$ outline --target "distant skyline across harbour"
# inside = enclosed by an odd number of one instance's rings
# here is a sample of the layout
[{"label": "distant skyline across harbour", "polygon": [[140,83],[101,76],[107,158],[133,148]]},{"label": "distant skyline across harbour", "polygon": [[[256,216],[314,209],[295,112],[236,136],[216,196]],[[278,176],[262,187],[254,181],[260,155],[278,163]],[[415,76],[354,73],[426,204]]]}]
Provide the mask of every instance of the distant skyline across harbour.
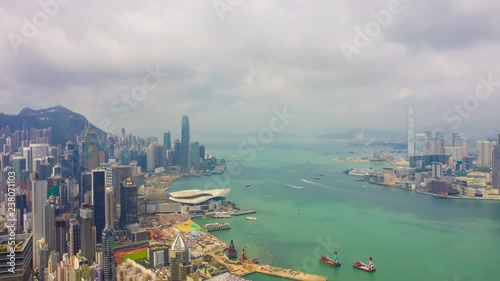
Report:
[{"label": "distant skyline across harbour", "polygon": [[[306,138],[333,139],[353,139],[362,131],[365,138],[382,139],[392,141],[407,142],[408,138],[408,120],[404,128],[384,126],[383,128],[376,128],[360,127],[332,130],[328,130],[325,125],[324,131],[316,133],[307,130],[297,131],[295,121],[290,123],[284,131],[276,132],[276,137],[285,138],[302,139]],[[229,140],[235,141],[246,138],[248,135],[259,131],[262,127],[256,127],[252,130],[244,131],[243,129],[234,131],[229,130],[222,126],[216,126],[212,129],[207,129],[199,124],[205,119],[194,119],[196,126],[190,132],[194,139],[198,139],[203,136],[209,141],[215,142],[220,141],[225,142]],[[446,133],[445,138],[452,143],[452,133],[459,132],[462,136],[467,136],[471,139],[492,139],[496,138],[497,130],[483,131],[478,129],[466,131],[462,130],[455,131],[450,128],[442,127],[426,127],[422,126],[420,120],[427,115],[413,109],[414,115],[414,127],[417,132],[423,132],[428,131],[432,133],[439,131],[443,131]],[[148,136],[152,135],[163,139],[163,134],[159,130],[177,132],[182,132],[182,127],[178,121],[166,119],[164,127],[157,128],[150,128],[142,125],[138,128],[134,129],[127,124],[124,128],[128,131],[133,131],[139,135]],[[15,118],[19,114],[7,114],[0,112],[0,126],[8,120]],[[32,106],[22,109],[41,113],[54,107],[35,109]],[[181,134],[171,133],[171,140],[181,139]],[[119,134],[119,128],[115,128],[115,130],[107,133]],[[73,109],[75,114],[82,114],[76,109],[69,108],[70,113]],[[266,126],[270,119],[262,121],[262,126]],[[92,116],[85,116],[92,122]],[[96,128],[101,129],[98,124],[93,124]],[[405,112],[401,112],[401,116],[404,116]],[[57,106],[65,108],[59,105]]]}]

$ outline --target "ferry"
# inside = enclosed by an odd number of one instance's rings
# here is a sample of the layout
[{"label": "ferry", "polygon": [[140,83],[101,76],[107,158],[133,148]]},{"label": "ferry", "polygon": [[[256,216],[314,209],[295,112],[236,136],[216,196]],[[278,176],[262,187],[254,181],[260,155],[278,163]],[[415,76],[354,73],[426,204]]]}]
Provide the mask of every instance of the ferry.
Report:
[{"label": "ferry", "polygon": [[222,230],[231,229],[231,227],[230,223],[226,222],[221,222],[223,223],[214,223],[206,224],[203,226],[206,230],[208,232]]},{"label": "ferry", "polygon": [[257,220],[257,219],[258,218],[249,216],[245,218],[247,219],[246,220],[258,221]]},{"label": "ferry", "polygon": [[365,170],[357,170],[355,169],[348,172],[349,175],[360,176],[367,176],[371,175],[371,173]]},{"label": "ferry", "polygon": [[341,266],[341,264],[338,260],[338,258],[336,261],[325,256],[320,256],[322,257],[318,260],[322,263],[329,266],[333,267],[337,267]]},{"label": "ferry", "polygon": [[375,272],[376,270],[375,266],[374,265],[372,257],[370,257],[369,265],[367,265],[359,261],[355,261],[353,265],[353,267],[367,272]]}]

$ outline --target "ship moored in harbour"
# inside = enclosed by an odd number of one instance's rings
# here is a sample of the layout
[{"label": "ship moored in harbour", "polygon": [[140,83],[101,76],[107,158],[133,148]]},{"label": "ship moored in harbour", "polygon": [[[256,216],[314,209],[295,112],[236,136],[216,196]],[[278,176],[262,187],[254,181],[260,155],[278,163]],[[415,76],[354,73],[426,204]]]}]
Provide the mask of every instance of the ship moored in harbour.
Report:
[{"label": "ship moored in harbour", "polygon": [[348,172],[349,175],[359,176],[361,177],[368,176],[372,175],[371,169],[370,171],[366,170],[359,170],[353,169]]},{"label": "ship moored in harbour", "polygon": [[318,260],[322,263],[329,266],[333,267],[337,267],[341,266],[341,264],[338,258],[337,253],[336,251],[333,259],[331,259],[326,256],[320,256],[322,257]]},{"label": "ship moored in harbour", "polygon": [[375,272],[376,270],[375,266],[374,265],[372,257],[370,257],[370,260],[368,265],[365,264],[360,261],[359,260],[354,262],[353,267],[367,272]]}]

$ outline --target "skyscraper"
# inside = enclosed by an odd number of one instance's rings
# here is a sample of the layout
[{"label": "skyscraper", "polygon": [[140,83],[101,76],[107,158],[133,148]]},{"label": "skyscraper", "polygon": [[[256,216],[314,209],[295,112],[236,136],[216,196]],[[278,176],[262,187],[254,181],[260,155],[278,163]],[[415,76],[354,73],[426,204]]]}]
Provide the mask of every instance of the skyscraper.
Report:
[{"label": "skyscraper", "polygon": [[199,142],[192,142],[190,148],[190,162],[194,163],[198,163],[200,158],[199,153],[200,155],[200,147]]},{"label": "skyscraper", "polygon": [[460,144],[460,140],[461,138],[459,134],[457,133],[452,133],[452,145],[453,147],[457,147],[461,146]]},{"label": "skyscraper", "polygon": [[432,167],[431,176],[434,178],[441,178],[443,173],[443,164],[439,162],[432,162],[431,169]]},{"label": "skyscraper", "polygon": [[[32,174],[32,194],[31,192],[32,200],[32,207],[33,229],[32,231],[33,235],[33,246],[44,236],[44,206],[46,202],[47,196],[47,180],[39,181],[36,174]],[[33,266],[36,271],[40,269],[40,254],[38,250],[38,247],[34,246],[33,249]]]},{"label": "skyscraper", "polygon": [[469,140],[467,138],[461,137],[460,138],[460,145],[462,148],[462,153],[463,157],[469,157]]},{"label": "skyscraper", "polygon": [[114,253],[113,249],[114,245],[115,234],[114,229],[114,206],[113,202],[114,198],[113,190],[107,187],[105,197],[105,219],[106,225],[102,233],[101,263],[103,271],[103,276],[104,280],[108,281],[116,281],[116,266]]},{"label": "skyscraper", "polygon": [[87,130],[84,136],[82,144],[82,165],[84,168],[84,170],[91,170],[99,167],[99,143],[98,136],[94,129],[88,123]]},{"label": "skyscraper", "polygon": [[443,130],[439,130],[441,129],[435,131],[435,137],[439,139],[442,139],[444,142],[444,134]]},{"label": "skyscraper", "polygon": [[92,192],[92,173],[90,172],[82,172],[80,176],[79,191],[79,203],[80,205],[86,203],[92,203],[89,201],[90,202],[85,202],[85,194],[88,192]]},{"label": "skyscraper", "polygon": [[120,226],[124,227],[129,224],[137,223],[138,199],[138,189],[136,184],[129,178],[124,180],[121,184],[121,207]]},{"label": "skyscraper", "polygon": [[408,157],[416,155],[415,154],[415,128],[414,111],[412,107],[408,108],[408,122],[407,126],[408,132]]},{"label": "skyscraper", "polygon": [[167,150],[170,150],[172,148],[171,141],[171,135],[170,131],[168,131],[163,134],[163,145],[165,146]]},{"label": "skyscraper", "polygon": [[153,145],[151,144],[147,149],[147,165],[146,169],[148,172],[152,171],[156,168],[155,163],[155,150]]},{"label": "skyscraper", "polygon": [[[93,170],[92,173],[92,202],[94,213],[94,224],[96,228],[97,233],[101,234],[105,226],[105,170]],[[102,237],[103,236],[99,235],[96,237],[97,243],[102,243]]]},{"label": "skyscraper", "polygon": [[420,155],[418,156],[425,155],[426,149],[426,134],[425,134],[419,133],[421,134],[415,134],[415,155]]},{"label": "skyscraper", "polygon": [[[115,197],[114,201],[117,210],[121,209],[121,182],[126,179],[128,178],[132,178],[132,167],[128,165],[127,166],[123,165],[118,166],[118,165],[112,167],[112,182],[113,190]],[[119,218],[120,213],[117,213],[117,214]]]},{"label": "skyscraper", "polygon": [[493,156],[492,163],[493,161],[492,172],[492,188],[500,190],[500,135],[499,133],[497,139],[497,143],[498,144],[494,145],[493,152]]},{"label": "skyscraper", "polygon": [[69,254],[71,255],[75,255],[80,251],[81,247],[81,226],[77,220],[73,219],[70,220],[69,239]]},{"label": "skyscraper", "polygon": [[181,166],[182,170],[187,171],[191,170],[190,169],[190,130],[189,119],[186,115],[182,117],[181,130]]},{"label": "skyscraper", "polygon": [[181,235],[181,233],[179,233],[174,241],[172,246],[169,252],[170,268],[170,276],[169,281],[183,281],[187,280],[187,277],[191,270],[191,262],[189,253],[189,249],[187,245]]},{"label": "skyscraper", "polygon": [[66,231],[66,222],[62,216],[58,216],[60,217],[56,217],[55,221],[56,243],[56,253],[57,251],[60,258],[63,254],[68,252],[67,248]]},{"label": "skyscraper", "polygon": [[493,152],[494,142],[484,141],[478,141],[477,144],[477,166],[480,167],[492,167],[492,158]]},{"label": "skyscraper", "polygon": [[56,249],[55,217],[56,213],[56,205],[55,198],[54,196],[50,196],[46,201],[46,203],[44,209],[44,231],[45,243],[48,244],[49,248],[49,252]]},{"label": "skyscraper", "polygon": [[426,138],[426,155],[443,155],[444,153],[444,140],[440,138],[432,137],[430,138]]},{"label": "skyscraper", "polygon": [[177,138],[174,142],[174,157],[173,164],[176,165],[180,165],[181,163],[181,153],[182,155],[181,148],[181,143]]},{"label": "skyscraper", "polygon": [[81,247],[82,255],[87,259],[89,264],[93,264],[95,253],[95,239],[96,241],[95,232],[95,227],[93,227],[93,211],[90,205],[84,205],[80,208],[81,228]]},{"label": "skyscraper", "polygon": [[21,173],[22,171],[27,169],[26,164],[26,158],[22,157],[13,157],[12,162],[13,171],[14,171],[16,175],[15,179],[15,183],[17,187],[18,186],[21,179]]}]

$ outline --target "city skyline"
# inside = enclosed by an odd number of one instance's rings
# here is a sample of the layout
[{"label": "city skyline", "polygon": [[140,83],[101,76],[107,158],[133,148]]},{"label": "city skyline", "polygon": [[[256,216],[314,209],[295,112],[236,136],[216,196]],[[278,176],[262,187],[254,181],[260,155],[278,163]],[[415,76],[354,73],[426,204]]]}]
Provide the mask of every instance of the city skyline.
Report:
[{"label": "city skyline", "polygon": [[[496,246],[500,227],[500,121],[500,66],[494,63],[500,44],[500,1],[364,0],[253,0],[169,1],[113,0],[103,1],[40,0],[34,1],[4,1],[0,6],[0,139],[0,275],[1,281],[145,281],[296,280],[301,281],[354,280],[414,281],[431,280],[493,280],[500,270],[490,262],[500,259]],[[472,258],[465,267],[464,252]]]}]

